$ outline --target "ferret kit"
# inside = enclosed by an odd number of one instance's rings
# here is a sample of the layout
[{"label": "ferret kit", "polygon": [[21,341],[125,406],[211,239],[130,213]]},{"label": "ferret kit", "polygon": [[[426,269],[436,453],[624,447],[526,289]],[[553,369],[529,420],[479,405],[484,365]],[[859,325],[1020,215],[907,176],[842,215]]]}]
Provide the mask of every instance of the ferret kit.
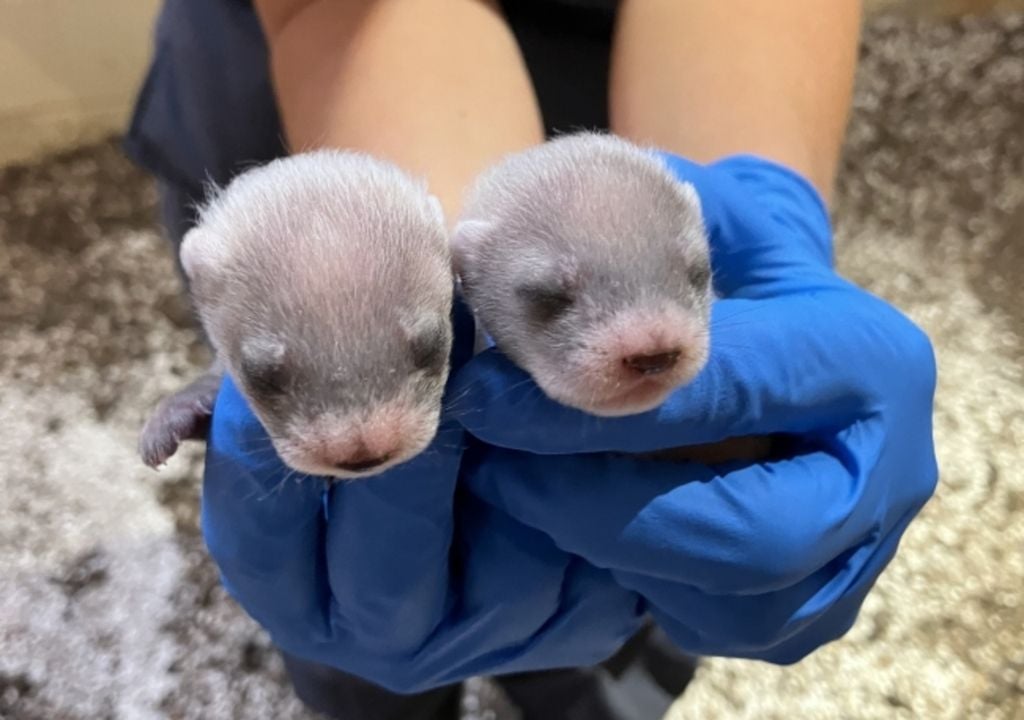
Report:
[{"label": "ferret kit", "polygon": [[[508,156],[481,174],[470,189],[450,240],[440,206],[423,185],[391,165],[359,153],[320,151],[292,156],[242,174],[209,202],[182,244],[181,258],[199,315],[218,358],[212,370],[160,404],[142,432],[141,451],[152,467],[169,458],[183,439],[202,439],[223,372],[228,372],[265,428],[283,462],[299,472],[337,478],[356,478],[379,473],[425,450],[437,431],[452,339],[450,318],[455,280],[482,329],[553,400],[598,416],[621,416],[653,410],[698,374],[708,359],[712,292],[710,254],[699,198],[693,186],[678,181],[656,153],[609,135],[580,132]],[[666,451],[658,458],[710,460],[763,457],[768,440],[755,439],[709,452]]]},{"label": "ferret kit", "polygon": [[159,405],[143,429],[139,448],[146,463],[156,467],[172,455],[182,440],[203,438],[223,370],[228,373],[267,432],[282,462],[299,472],[350,479],[382,471],[418,454],[436,435],[452,337],[450,318],[453,290],[447,235],[441,206],[422,184],[391,165],[363,154],[326,150],[285,157],[239,175],[201,210],[197,224],[182,240],[181,258],[200,320],[217,356],[212,370]]}]

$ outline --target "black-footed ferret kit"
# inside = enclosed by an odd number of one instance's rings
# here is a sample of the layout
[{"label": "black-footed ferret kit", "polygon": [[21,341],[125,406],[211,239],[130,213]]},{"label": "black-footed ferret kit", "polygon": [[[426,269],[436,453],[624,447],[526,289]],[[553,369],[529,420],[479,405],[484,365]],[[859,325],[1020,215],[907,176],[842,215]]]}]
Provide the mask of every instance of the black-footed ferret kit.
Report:
[{"label": "black-footed ferret kit", "polygon": [[218,359],[210,372],[160,404],[143,428],[140,446],[144,461],[154,467],[172,456],[183,439],[203,439],[223,370],[231,375],[286,465],[304,473],[340,478],[353,478],[379,473],[420,453],[436,435],[452,340],[450,315],[454,288],[446,228],[440,205],[422,184],[388,163],[357,153],[323,150],[282,158],[239,175],[200,211],[198,223],[183,239],[181,257],[199,316]]},{"label": "black-footed ferret kit", "polygon": [[550,398],[595,415],[612,416],[642,412],[660,405],[671,391],[693,378],[707,359],[709,316],[712,297],[709,249],[697,194],[691,185],[678,182],[655,156],[613,136],[585,133],[562,137],[505,158],[480,176],[466,197],[465,208],[452,237],[452,252],[464,297],[496,345],[531,376]]},{"label": "black-footed ferret kit", "polygon": [[[529,374],[551,399],[598,416],[622,416],[651,410],[662,404],[670,393],[692,380],[704,366],[709,355],[710,310],[713,297],[709,246],[699,199],[692,185],[678,181],[656,154],[617,137],[592,132],[564,136],[507,157],[480,175],[468,193],[463,211],[452,237],[452,254],[464,298],[499,349]],[[767,438],[736,438],[722,443],[656,453],[657,457],[712,462],[763,457],[769,447]]]}]

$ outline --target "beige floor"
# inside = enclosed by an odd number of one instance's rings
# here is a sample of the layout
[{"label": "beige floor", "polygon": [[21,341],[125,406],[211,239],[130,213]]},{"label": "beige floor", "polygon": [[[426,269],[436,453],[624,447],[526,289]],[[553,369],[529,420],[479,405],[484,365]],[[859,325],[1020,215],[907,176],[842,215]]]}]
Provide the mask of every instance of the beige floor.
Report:
[{"label": "beige floor", "polygon": [[[202,360],[166,249],[152,226],[153,188],[107,142],[29,166],[0,169],[0,438],[0,716],[17,720],[256,719],[297,720],[310,718],[291,698],[262,633],[223,595],[196,531],[198,451],[188,451],[159,476],[143,469],[134,456],[135,431],[148,406],[196,369]],[[1024,396],[1024,13],[970,20],[875,17],[869,24],[835,216],[841,270],[902,308],[933,334],[941,371],[935,423],[943,478],[937,495],[912,529],[849,636],[786,670],[755,663],[712,659],[674,710],[673,718],[1024,718]]]}]

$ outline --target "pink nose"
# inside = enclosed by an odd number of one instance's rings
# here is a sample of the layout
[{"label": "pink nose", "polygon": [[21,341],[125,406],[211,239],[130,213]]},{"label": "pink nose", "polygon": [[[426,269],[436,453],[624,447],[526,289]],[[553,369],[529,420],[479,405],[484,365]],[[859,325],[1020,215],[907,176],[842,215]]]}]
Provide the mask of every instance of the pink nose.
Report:
[{"label": "pink nose", "polygon": [[634,355],[623,358],[623,364],[632,372],[647,376],[660,374],[671,370],[677,363],[681,355],[681,350],[672,350],[653,354]]}]

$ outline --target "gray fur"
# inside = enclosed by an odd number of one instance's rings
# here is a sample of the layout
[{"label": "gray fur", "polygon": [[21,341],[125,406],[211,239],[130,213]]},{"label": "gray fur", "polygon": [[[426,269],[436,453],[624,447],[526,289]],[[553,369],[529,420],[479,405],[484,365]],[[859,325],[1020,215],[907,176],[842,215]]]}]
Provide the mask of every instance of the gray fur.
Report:
[{"label": "gray fur", "polygon": [[[480,176],[467,195],[463,214],[453,233],[453,254],[463,293],[486,331],[511,359],[532,374],[543,390],[557,400],[597,414],[625,414],[647,408],[601,408],[574,377],[580,373],[574,358],[587,358],[589,342],[627,309],[649,309],[652,317],[687,318],[700,332],[690,348],[689,368],[666,379],[665,393],[691,377],[706,359],[711,299],[709,250],[698,197],[692,186],[678,182],[657,155],[614,136],[584,133],[564,136],[504,159]],[[564,288],[575,301],[550,321],[527,310],[541,305],[524,303],[524,287]],[[550,307],[559,307],[557,291]]]},{"label": "gray fur", "polygon": [[[453,285],[444,219],[425,186],[388,163],[358,153],[324,150],[283,158],[241,174],[201,210],[198,225],[185,236],[181,255],[202,323],[221,362],[243,392],[285,462],[299,470],[343,477],[360,476],[298,458],[297,443],[315,427],[326,433],[369,418],[375,408],[390,402],[412,436],[403,438],[403,452],[374,473],[405,460],[424,448],[436,433],[451,341],[450,317]],[[415,367],[425,356],[432,367]],[[437,352],[423,354],[424,344]]]}]

